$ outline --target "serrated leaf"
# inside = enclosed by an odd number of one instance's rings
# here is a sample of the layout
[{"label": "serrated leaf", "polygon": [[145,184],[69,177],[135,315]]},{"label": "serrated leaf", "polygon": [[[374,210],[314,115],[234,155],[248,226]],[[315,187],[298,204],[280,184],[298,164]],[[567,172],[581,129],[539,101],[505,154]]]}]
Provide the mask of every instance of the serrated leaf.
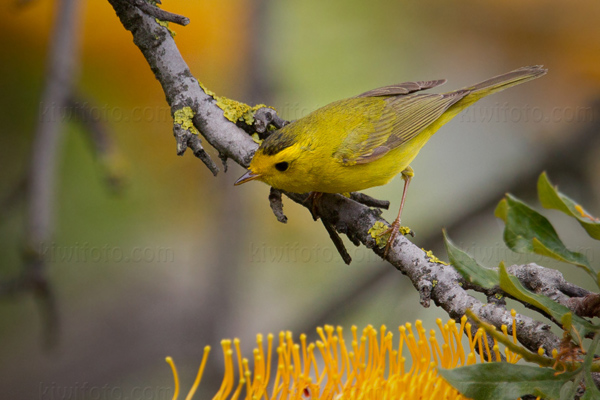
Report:
[{"label": "serrated leaf", "polygon": [[539,200],[544,208],[558,210],[576,219],[583,228],[585,229],[589,236],[600,241],[600,219],[596,218],[585,211],[582,206],[578,204],[567,196],[558,191],[557,187],[552,185],[545,172],[539,176],[537,187]]},{"label": "serrated leaf", "polygon": [[559,237],[552,225],[546,218],[516,198],[508,194],[500,203],[497,208],[497,216],[505,220],[504,240],[507,246],[512,250],[519,253],[534,253],[549,257],[581,267],[597,280],[597,274],[591,267],[587,257],[580,253],[568,250]]},{"label": "serrated leaf", "polygon": [[540,395],[547,399],[559,399],[561,387],[575,375],[571,373],[566,373],[555,375],[556,371],[549,368],[543,368],[535,366],[517,365],[504,362],[496,362],[473,365],[449,370],[437,369],[441,376],[464,396],[476,400],[513,400],[528,394]]},{"label": "serrated leaf", "polygon": [[583,337],[589,333],[594,332],[600,328],[592,324],[581,317],[572,314],[571,310],[564,306],[555,302],[546,296],[534,293],[526,289],[516,277],[509,275],[503,262],[500,262],[498,273],[499,271],[500,288],[514,298],[526,303],[532,305],[548,314],[557,321],[562,322],[570,321],[570,323],[580,336]]},{"label": "serrated leaf", "polygon": [[499,279],[498,272],[494,270],[488,269],[478,264],[477,261],[465,252],[455,246],[447,236],[445,229],[443,233],[444,240],[447,252],[450,262],[453,266],[461,275],[464,279],[481,287],[487,289],[491,289],[494,287],[499,285]]}]

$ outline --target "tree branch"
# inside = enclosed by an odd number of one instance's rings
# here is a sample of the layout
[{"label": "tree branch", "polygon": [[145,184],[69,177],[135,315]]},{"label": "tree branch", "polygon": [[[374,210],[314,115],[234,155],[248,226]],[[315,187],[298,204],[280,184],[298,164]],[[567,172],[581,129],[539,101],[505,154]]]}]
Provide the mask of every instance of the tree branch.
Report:
[{"label": "tree branch", "polygon": [[[421,296],[421,304],[428,308],[432,299],[437,306],[442,307],[451,317],[458,320],[470,309],[483,320],[499,328],[504,324],[511,330],[512,318],[510,312],[502,305],[494,303],[484,304],[467,293],[468,285],[452,266],[436,263],[429,260],[424,251],[401,235],[391,247],[386,260],[408,277]],[[383,258],[383,249],[378,248],[374,239],[368,231],[377,221],[388,223],[380,217],[379,213],[341,195],[324,194],[321,200],[319,209],[322,218],[330,222],[338,231],[358,240]],[[536,351],[542,346],[549,355],[554,348],[558,348],[560,340],[550,330],[550,326],[523,315],[517,315],[518,330],[517,335],[520,342],[530,350]],[[291,193],[287,195],[301,205],[302,197]]]},{"label": "tree branch", "polygon": [[[223,158],[231,158],[240,165],[247,167],[257,147],[248,134],[224,117],[223,112],[216,104],[214,99],[203,91],[183,60],[172,38],[157,26],[152,19],[124,0],[109,0],[125,28],[132,32],[134,43],[139,47],[163,88],[173,114],[185,107],[190,107],[194,111],[193,122],[207,140]],[[391,247],[386,259],[402,273],[408,277],[421,295],[421,304],[427,308],[432,300],[452,317],[459,320],[469,308],[483,320],[499,328],[504,324],[511,329],[512,317],[502,304],[492,303],[485,304],[469,295],[464,287],[465,283],[457,272],[451,267],[431,261],[421,249],[403,237],[398,237]],[[354,243],[360,242],[382,257],[383,249],[378,248],[369,230],[377,221],[390,225],[380,217],[380,210],[370,208],[353,200],[340,195],[324,194],[318,207],[324,223],[347,236]],[[518,329],[517,336],[520,342],[534,352],[543,347],[549,355],[553,349],[559,347],[560,339],[550,332],[550,326],[523,315],[517,315]],[[291,199],[304,206],[306,195],[284,193]],[[372,205],[384,207],[381,202]]]},{"label": "tree branch", "polygon": [[40,302],[46,323],[46,339],[52,342],[58,324],[54,296],[47,278],[47,261],[40,252],[42,244],[50,239],[53,232],[53,222],[57,164],[62,133],[62,119],[61,112],[67,105],[74,81],[78,56],[78,40],[80,31],[82,2],[75,0],[59,0],[57,4],[57,10],[51,42],[44,89],[40,103],[39,118],[34,136],[31,162],[29,174],[27,227],[25,240],[26,246],[24,257],[25,268],[21,281],[21,287],[33,290]]},{"label": "tree branch", "polygon": [[133,33],[134,42],[142,52],[148,63],[162,87],[173,115],[176,111],[189,106],[194,112],[193,121],[204,137],[219,153],[221,157],[230,158],[244,167],[248,166],[258,145],[241,129],[226,119],[223,115],[223,110],[218,107],[214,98],[204,92],[188,68],[172,38],[155,20],[138,9],[125,0],[109,0],[125,28]]},{"label": "tree branch", "polygon": [[[187,17],[174,13],[168,12],[148,3],[146,0],[128,0],[131,4],[137,7],[145,13],[162,21],[166,21],[175,23],[183,26],[187,25],[191,21]],[[157,3],[160,4],[159,0]]]}]

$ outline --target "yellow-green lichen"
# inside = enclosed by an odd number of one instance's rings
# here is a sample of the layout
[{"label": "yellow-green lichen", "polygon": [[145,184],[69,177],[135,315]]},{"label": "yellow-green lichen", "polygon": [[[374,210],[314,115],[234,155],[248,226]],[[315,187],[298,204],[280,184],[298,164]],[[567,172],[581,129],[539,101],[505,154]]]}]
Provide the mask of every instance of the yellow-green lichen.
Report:
[{"label": "yellow-green lichen", "polygon": [[431,250],[428,251],[422,248],[422,249],[425,253],[427,258],[432,262],[441,264],[446,265],[450,265],[447,263],[442,261],[437,257],[435,256]]},{"label": "yellow-green lichen", "polygon": [[[374,238],[378,247],[381,248],[385,247],[389,238],[391,234],[390,228],[384,223],[378,220],[368,231],[372,238]],[[409,227],[401,226],[399,229],[399,233],[403,235],[410,234],[411,230]]]},{"label": "yellow-green lichen", "polygon": [[[403,235],[404,236],[408,235],[412,233],[412,230],[407,226],[401,226],[399,229],[399,233]],[[413,235],[414,237],[414,234]]]},{"label": "yellow-green lichen", "polygon": [[174,123],[181,125],[183,129],[188,131],[193,134],[197,135],[200,133],[193,124],[192,118],[193,118],[195,114],[191,107],[187,106],[175,111],[173,116],[174,120]]},{"label": "yellow-green lichen", "polygon": [[391,232],[386,232],[389,228],[387,225],[380,221],[378,221],[367,231],[375,241],[378,247],[382,248],[386,246],[388,238],[390,237]]},{"label": "yellow-green lichen", "polygon": [[216,99],[216,97],[217,97],[215,93],[207,88],[200,82],[198,82],[202,90],[208,95]]},{"label": "yellow-green lichen", "polygon": [[252,136],[253,141],[259,145],[261,145],[263,141],[263,139],[260,139],[259,134],[255,132]]},{"label": "yellow-green lichen", "polygon": [[504,296],[502,294],[498,293],[496,293],[495,296],[496,299],[501,300]]},{"label": "yellow-green lichen", "polygon": [[437,280],[432,280],[432,288],[435,288],[437,286],[438,282]]},{"label": "yellow-green lichen", "polygon": [[254,125],[254,113],[261,108],[273,108],[262,104],[251,106],[222,96],[218,96],[212,91],[206,88],[203,84],[199,82],[200,86],[204,92],[215,99],[217,106],[223,110],[225,118],[234,123],[239,121],[243,121],[248,125]]},{"label": "yellow-green lichen", "polygon": [[263,108],[268,106],[262,104],[256,105],[252,107],[244,103],[239,102],[235,100],[230,99],[221,96],[216,98],[217,102],[217,106],[221,108],[224,112],[225,118],[232,122],[243,121],[248,125],[253,125],[254,121],[254,114],[258,109]]},{"label": "yellow-green lichen", "polygon": [[173,38],[176,36],[176,32],[172,30],[169,26],[169,22],[160,20],[157,18],[155,18],[155,21],[160,25],[164,27],[168,30],[170,34]]}]

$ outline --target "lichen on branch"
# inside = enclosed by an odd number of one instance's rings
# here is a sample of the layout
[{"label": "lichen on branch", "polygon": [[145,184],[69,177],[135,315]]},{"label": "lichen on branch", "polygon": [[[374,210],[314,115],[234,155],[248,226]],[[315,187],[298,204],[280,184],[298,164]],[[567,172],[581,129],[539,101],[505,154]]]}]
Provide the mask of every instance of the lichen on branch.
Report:
[{"label": "lichen on branch", "polygon": [[205,93],[216,100],[216,105],[223,110],[223,114],[226,119],[234,123],[237,123],[242,121],[246,124],[250,126],[254,125],[255,120],[254,115],[259,109],[266,108],[274,108],[263,104],[259,104],[254,106],[250,106],[246,104],[223,96],[219,96],[214,92],[208,89],[199,81],[200,86]]},{"label": "lichen on branch", "polygon": [[173,115],[174,123],[181,125],[181,128],[197,136],[199,133],[198,129],[194,126],[193,122],[193,118],[195,114],[191,107],[187,106],[182,108],[175,111]]}]

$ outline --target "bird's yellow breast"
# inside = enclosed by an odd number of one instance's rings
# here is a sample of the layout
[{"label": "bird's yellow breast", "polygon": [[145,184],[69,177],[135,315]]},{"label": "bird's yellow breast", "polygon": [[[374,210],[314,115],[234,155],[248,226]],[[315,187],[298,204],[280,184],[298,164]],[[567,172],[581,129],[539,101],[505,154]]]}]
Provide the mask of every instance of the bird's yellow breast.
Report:
[{"label": "bird's yellow breast", "polygon": [[364,164],[344,165],[327,153],[328,148],[318,148],[304,154],[302,162],[295,165],[295,170],[290,172],[284,179],[275,179],[265,182],[279,189],[299,193],[305,193],[313,191],[328,193],[342,193],[358,191],[368,188],[387,184],[394,177],[405,169],[416,156],[421,148],[427,141],[431,135],[424,131],[423,134],[391,151],[381,158],[372,162]]}]

